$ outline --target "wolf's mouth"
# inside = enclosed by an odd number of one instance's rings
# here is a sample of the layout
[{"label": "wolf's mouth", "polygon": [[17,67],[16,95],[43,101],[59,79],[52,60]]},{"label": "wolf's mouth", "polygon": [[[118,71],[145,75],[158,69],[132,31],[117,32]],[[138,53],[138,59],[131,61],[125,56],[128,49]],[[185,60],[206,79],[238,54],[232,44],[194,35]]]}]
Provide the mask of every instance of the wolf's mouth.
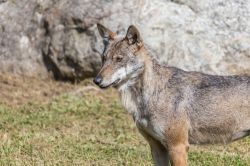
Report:
[{"label": "wolf's mouth", "polygon": [[118,79],[112,83],[108,85],[102,86],[104,85],[100,85],[100,88],[105,89],[111,86],[115,86],[113,87],[117,86],[121,79]]}]

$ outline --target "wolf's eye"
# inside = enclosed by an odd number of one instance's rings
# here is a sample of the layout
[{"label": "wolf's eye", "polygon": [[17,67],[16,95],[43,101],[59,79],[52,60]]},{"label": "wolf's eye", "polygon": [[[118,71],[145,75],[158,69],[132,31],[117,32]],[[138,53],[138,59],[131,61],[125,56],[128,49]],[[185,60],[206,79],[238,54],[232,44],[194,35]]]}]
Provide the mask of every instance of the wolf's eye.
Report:
[{"label": "wolf's eye", "polygon": [[123,56],[118,56],[115,58],[116,62],[121,62],[123,58]]}]

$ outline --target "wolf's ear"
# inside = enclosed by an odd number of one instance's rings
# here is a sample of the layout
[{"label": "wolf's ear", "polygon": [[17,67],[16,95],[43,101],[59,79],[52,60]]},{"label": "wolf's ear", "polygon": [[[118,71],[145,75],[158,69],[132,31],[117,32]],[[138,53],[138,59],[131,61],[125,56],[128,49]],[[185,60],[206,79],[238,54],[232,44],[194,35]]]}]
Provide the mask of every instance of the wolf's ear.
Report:
[{"label": "wolf's ear", "polygon": [[110,40],[114,39],[114,38],[116,35],[117,34],[113,32],[107,28],[102,25],[98,23],[97,22],[97,27],[99,32],[101,36],[104,40]]},{"label": "wolf's ear", "polygon": [[127,31],[126,38],[127,39],[129,44],[131,45],[136,43],[139,47],[140,46],[142,45],[142,40],[140,34],[138,30],[134,25],[130,25]]}]

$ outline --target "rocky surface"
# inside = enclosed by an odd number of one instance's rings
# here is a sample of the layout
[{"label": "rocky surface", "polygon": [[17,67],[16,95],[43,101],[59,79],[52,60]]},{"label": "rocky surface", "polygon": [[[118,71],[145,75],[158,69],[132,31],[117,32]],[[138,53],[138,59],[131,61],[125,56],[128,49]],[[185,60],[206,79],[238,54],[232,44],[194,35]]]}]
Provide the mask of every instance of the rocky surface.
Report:
[{"label": "rocky surface", "polygon": [[169,65],[179,67],[186,70],[194,70],[214,74],[250,74],[250,0],[205,0],[201,1],[197,0],[157,0],[153,1],[147,0],[133,0],[129,1],[121,0],[24,0],[0,0],[0,71],[5,72],[43,77],[53,76],[58,79],[64,79],[68,80],[83,79],[95,75],[100,67],[100,52],[102,52],[102,43],[96,28],[96,23],[99,22],[120,33],[124,33],[129,25],[133,24],[138,27],[145,42],[154,50],[156,58]]}]

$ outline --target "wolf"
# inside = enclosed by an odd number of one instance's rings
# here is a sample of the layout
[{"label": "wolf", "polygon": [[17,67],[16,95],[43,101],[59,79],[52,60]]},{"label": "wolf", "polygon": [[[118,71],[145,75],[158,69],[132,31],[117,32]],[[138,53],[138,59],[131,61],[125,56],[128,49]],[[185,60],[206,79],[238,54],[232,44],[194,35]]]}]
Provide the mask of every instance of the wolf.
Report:
[{"label": "wolf", "polygon": [[119,92],[122,103],[127,111],[132,115],[135,123],[139,131],[149,143],[153,160],[156,166],[170,165],[175,166],[184,166],[188,165],[187,156],[189,144],[212,144],[221,143],[225,144],[242,138],[246,136],[250,135],[250,76],[224,76],[210,75],[199,72],[190,71],[186,71],[173,67],[161,65],[151,54],[151,52],[143,41],[138,29],[134,25],[129,26],[126,35],[122,37],[100,24],[97,24],[98,30],[104,42],[104,50],[102,56],[102,66],[100,71],[94,79],[94,82],[101,88],[115,87]]}]

